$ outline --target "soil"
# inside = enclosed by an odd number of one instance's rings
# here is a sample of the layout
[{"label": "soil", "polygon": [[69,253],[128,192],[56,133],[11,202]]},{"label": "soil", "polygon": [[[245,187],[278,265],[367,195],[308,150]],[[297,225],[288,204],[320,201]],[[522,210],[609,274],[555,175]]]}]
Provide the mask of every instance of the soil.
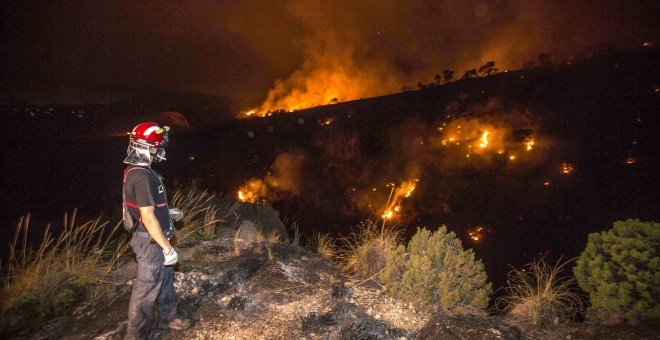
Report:
[{"label": "soil", "polygon": [[[287,243],[278,243],[268,247],[265,243],[253,242],[240,245],[240,255],[233,252],[233,241],[217,239],[179,247],[180,262],[175,278],[175,285],[179,299],[179,313],[193,321],[193,327],[184,331],[158,330],[156,320],[150,339],[467,339],[637,339],[660,339],[660,323],[656,320],[636,325],[597,326],[580,323],[559,326],[549,329],[528,329],[517,326],[513,320],[500,316],[449,317],[439,313],[431,314],[417,310],[409,304],[392,298],[374,281],[359,281],[346,276],[333,264],[317,254]],[[10,337],[16,339],[123,339],[125,332],[127,307],[136,267],[134,261],[127,261],[107,282],[101,285],[70,315],[51,320],[43,324],[28,326],[21,332]]]}]

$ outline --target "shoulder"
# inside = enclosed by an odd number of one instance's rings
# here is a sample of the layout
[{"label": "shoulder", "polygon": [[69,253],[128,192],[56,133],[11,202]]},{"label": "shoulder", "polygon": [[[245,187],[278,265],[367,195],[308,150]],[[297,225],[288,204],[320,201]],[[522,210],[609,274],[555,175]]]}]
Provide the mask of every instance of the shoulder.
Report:
[{"label": "shoulder", "polygon": [[149,178],[150,173],[148,169],[144,167],[138,166],[129,166],[125,168],[124,173],[124,182],[131,181],[136,181],[143,180]]}]

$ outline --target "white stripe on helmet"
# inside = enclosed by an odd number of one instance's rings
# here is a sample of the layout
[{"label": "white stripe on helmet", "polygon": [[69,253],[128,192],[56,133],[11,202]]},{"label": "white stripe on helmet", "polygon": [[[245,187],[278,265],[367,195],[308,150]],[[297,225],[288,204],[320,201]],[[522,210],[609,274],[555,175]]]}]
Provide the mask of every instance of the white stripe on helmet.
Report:
[{"label": "white stripe on helmet", "polygon": [[144,135],[147,136],[151,134],[153,132],[161,128],[157,126],[152,126],[145,130]]}]

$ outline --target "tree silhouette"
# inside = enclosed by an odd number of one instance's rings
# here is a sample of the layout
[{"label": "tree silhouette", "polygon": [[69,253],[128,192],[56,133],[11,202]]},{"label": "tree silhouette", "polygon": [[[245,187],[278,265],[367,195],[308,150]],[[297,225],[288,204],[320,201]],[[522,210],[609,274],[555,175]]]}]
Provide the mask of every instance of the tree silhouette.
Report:
[{"label": "tree silhouette", "polygon": [[442,77],[438,74],[436,74],[434,78],[435,83],[439,85],[441,83]]},{"label": "tree silhouette", "polygon": [[466,71],[464,75],[460,78],[462,79],[465,79],[478,77],[478,74],[476,69],[472,69],[467,71]]},{"label": "tree silhouette", "polygon": [[451,70],[448,69],[443,71],[443,78],[446,84],[452,81],[454,72]]},{"label": "tree silhouette", "polygon": [[499,70],[495,67],[495,63],[494,61],[490,61],[485,64],[479,68],[478,72],[480,76],[490,76],[496,74]]}]

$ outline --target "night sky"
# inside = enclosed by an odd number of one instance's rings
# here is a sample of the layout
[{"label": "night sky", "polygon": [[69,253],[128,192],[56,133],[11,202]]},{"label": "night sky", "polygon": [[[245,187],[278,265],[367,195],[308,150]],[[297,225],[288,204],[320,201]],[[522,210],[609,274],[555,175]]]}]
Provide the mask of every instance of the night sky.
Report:
[{"label": "night sky", "polygon": [[601,42],[610,42],[617,46],[635,45],[657,40],[659,3],[655,1],[502,0],[498,1],[367,1],[253,1],[29,1],[3,1],[1,8],[0,101],[20,98],[37,104],[104,103],[155,92],[199,92],[231,98],[236,110],[259,106],[267,109],[275,106],[262,105],[267,97],[274,105],[284,96],[295,93],[310,104],[323,104],[329,96],[340,101],[400,92],[403,86],[414,87],[419,82],[429,82],[445,69],[452,69],[458,78],[466,71],[493,60],[500,69],[518,69],[544,52],[550,53],[555,61],[569,61],[581,53],[597,50]]}]

